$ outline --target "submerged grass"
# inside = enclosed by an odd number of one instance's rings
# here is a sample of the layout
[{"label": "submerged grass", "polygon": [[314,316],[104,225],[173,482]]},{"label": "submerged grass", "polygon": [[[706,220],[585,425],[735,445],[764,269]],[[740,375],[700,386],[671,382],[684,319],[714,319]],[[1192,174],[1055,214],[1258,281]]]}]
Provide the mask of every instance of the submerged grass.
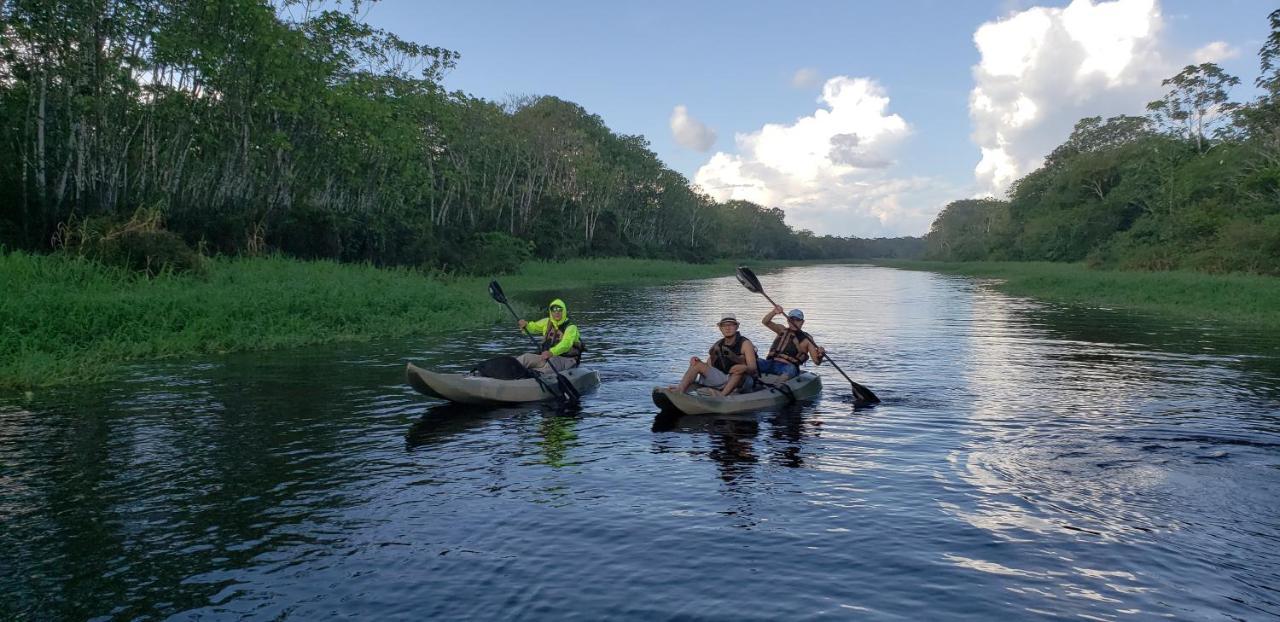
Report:
[{"label": "submerged grass", "polygon": [[[506,313],[487,296],[486,279],[428,276],[416,270],[276,258],[212,260],[204,277],[165,274],[151,280],[74,256],[0,253],[0,388],[15,389],[109,379],[123,362],[170,356],[266,349],[437,332],[444,327],[500,322]],[[733,274],[731,263],[689,264],[658,260],[598,259],[555,263],[532,263],[501,281],[507,293],[602,284],[639,284]]]},{"label": "submerged grass", "polygon": [[1130,309],[1185,320],[1209,320],[1269,330],[1280,330],[1280,278],[1265,276],[1238,274],[1219,275],[1188,271],[1148,272],[1096,270],[1077,263],[1023,262],[963,262],[883,261],[878,265],[1004,280],[998,288],[1009,293],[1069,303]]}]

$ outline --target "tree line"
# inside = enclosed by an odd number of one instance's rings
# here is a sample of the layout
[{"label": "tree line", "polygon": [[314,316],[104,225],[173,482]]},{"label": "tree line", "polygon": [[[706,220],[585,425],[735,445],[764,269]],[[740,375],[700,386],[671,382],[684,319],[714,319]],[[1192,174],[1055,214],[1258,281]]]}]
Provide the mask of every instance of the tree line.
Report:
[{"label": "tree line", "polygon": [[1190,269],[1214,272],[1233,271],[1280,275],[1280,12],[1269,14],[1271,33],[1259,53],[1261,72],[1256,84],[1262,94],[1250,102],[1232,102],[1228,92],[1240,82],[1213,63],[1191,65],[1162,83],[1169,90],[1162,98],[1147,105],[1146,114],[1079,120],[1069,138],[1046,157],[1043,166],[1013,183],[1006,199],[971,199],[952,202],[937,216],[926,239],[926,257],[954,261],[990,260],[1086,261],[1092,266],[1150,270]]},{"label": "tree line", "polygon": [[443,88],[441,79],[460,60],[456,52],[402,39],[359,18],[364,2],[316,4],[289,0],[0,0],[0,246],[37,250],[102,250],[108,240],[123,254],[191,246],[207,254],[249,255],[274,252],[300,257],[477,271],[495,270],[530,257],[629,256],[706,260],[718,257],[814,258],[918,255],[924,248],[920,238],[870,240],[813,235],[787,226],[782,211],[742,201],[716,202],[658,159],[643,136],[617,134],[579,105],[551,96],[521,97],[498,103]]}]

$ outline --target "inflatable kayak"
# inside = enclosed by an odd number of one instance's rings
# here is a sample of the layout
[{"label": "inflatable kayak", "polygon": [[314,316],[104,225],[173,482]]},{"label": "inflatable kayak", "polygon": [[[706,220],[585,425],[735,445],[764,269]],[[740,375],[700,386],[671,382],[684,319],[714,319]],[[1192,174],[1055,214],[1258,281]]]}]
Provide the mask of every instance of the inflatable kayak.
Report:
[{"label": "inflatable kayak", "polygon": [[[701,387],[683,394],[667,388],[655,388],[652,395],[654,403],[665,412],[675,412],[688,415],[707,414],[727,414],[774,408],[799,400],[812,399],[822,390],[820,377],[810,372],[803,372],[794,378],[773,388],[765,388],[747,393],[734,393],[726,397],[721,397],[712,389]],[[763,376],[764,382],[775,385],[780,376]]]},{"label": "inflatable kayak", "polygon": [[[474,374],[440,373],[424,370],[410,363],[406,366],[406,378],[410,386],[426,395],[464,404],[506,404],[534,402],[555,399],[555,395],[549,392],[535,379],[504,380],[484,377]],[[600,384],[597,371],[578,367],[560,373],[583,394]],[[542,376],[545,385],[554,389],[557,383],[556,378],[550,374]]]}]

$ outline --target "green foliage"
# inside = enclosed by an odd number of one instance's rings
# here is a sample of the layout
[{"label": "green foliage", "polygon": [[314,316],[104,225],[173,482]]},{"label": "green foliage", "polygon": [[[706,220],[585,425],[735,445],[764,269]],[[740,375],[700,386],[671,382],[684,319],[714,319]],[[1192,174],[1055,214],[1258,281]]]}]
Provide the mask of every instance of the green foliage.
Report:
[{"label": "green foliage", "polygon": [[1052,168],[1068,159],[1081,154],[1102,152],[1135,142],[1153,134],[1150,120],[1144,117],[1122,115],[1109,118],[1104,122],[1100,116],[1088,117],[1077,122],[1069,138],[1046,157],[1045,167]]},{"label": "green foliage", "polygon": [[[763,257],[849,256],[860,252],[900,251],[913,245],[865,245],[856,240],[796,234],[777,210],[744,202],[720,204],[692,189],[687,179],[661,164],[643,137],[613,133],[600,117],[556,96],[524,97],[501,104],[442,89],[440,78],[459,58],[452,51],[400,39],[361,20],[361,3],[336,3],[327,10],[280,10],[292,4],[252,0],[169,2],[31,0],[0,3],[0,119],[0,160],[0,241],[22,248],[47,251],[54,234],[69,224],[100,218],[113,221],[143,205],[160,211],[167,229],[216,253],[258,255],[277,251],[295,257],[488,272],[516,263],[520,246],[484,237],[496,233],[534,243],[536,257],[627,256],[678,257],[703,261],[735,254]],[[500,255],[490,261],[453,247],[476,241]]]},{"label": "green foliage", "polygon": [[1192,267],[1211,272],[1247,272],[1280,276],[1280,214],[1274,214],[1258,221],[1239,219],[1230,221],[1217,230],[1214,242],[1209,248],[1192,258]]},{"label": "green foliage", "polygon": [[497,231],[471,235],[462,245],[457,254],[458,258],[457,263],[447,267],[455,268],[459,271],[470,275],[485,276],[508,274],[517,272],[523,264],[531,258],[533,253],[533,243]]},{"label": "green foliage", "polygon": [[1171,91],[1149,106],[1151,119],[1130,116],[1082,118],[1066,141],[1046,158],[1045,165],[1013,183],[1008,202],[955,201],[939,214],[928,237],[927,257],[951,261],[1004,260],[1076,262],[1085,260],[1089,267],[1152,271],[1191,269],[1215,273],[1239,271],[1270,275],[1280,274],[1280,252],[1276,251],[1275,229],[1280,215],[1280,92],[1273,89],[1280,41],[1280,10],[1271,14],[1272,35],[1259,54],[1264,75],[1257,82],[1264,95],[1245,106],[1228,100],[1228,90],[1240,82],[1213,64],[1190,66],[1163,83]]},{"label": "green foliage", "polygon": [[[305,262],[282,258],[212,258],[205,277],[165,272],[151,279],[138,279],[134,273],[69,253],[45,255],[0,251],[0,329],[0,388],[92,381],[113,375],[123,361],[170,356],[273,348],[429,333],[504,320],[504,313],[487,295],[485,284],[490,276],[443,278],[404,268],[380,269],[364,263]],[[639,284],[731,274],[732,264],[691,265],[666,261],[599,259],[559,263],[531,262],[501,282],[508,293],[564,287],[566,273],[577,286],[611,283]]]},{"label": "green foliage", "polygon": [[58,246],[62,251],[153,278],[163,273],[185,273],[202,274],[205,267],[204,259],[179,236],[162,228],[159,212],[155,210],[138,210],[128,221],[116,222],[112,217],[101,217],[90,219],[72,220],[60,228],[55,238]]},{"label": "green foliage", "polygon": [[991,255],[1008,232],[1010,215],[1008,202],[989,199],[976,200],[960,200],[948,204],[936,218],[926,239],[925,257],[932,260],[951,261],[971,261],[985,258]]},{"label": "green foliage", "polygon": [[150,231],[125,231],[98,241],[89,256],[107,265],[117,266],[152,278],[166,272],[201,274],[204,269],[203,259],[176,234],[162,230]]},{"label": "green foliage", "polygon": [[1178,74],[1162,81],[1162,86],[1172,87],[1162,99],[1150,103],[1146,106],[1154,121],[1172,134],[1185,137],[1195,142],[1198,152],[1206,149],[1206,138],[1221,135],[1230,128],[1229,119],[1239,105],[1228,100],[1228,91],[1239,83],[1239,79],[1226,73],[1214,63],[1204,63],[1197,65],[1188,65]]}]

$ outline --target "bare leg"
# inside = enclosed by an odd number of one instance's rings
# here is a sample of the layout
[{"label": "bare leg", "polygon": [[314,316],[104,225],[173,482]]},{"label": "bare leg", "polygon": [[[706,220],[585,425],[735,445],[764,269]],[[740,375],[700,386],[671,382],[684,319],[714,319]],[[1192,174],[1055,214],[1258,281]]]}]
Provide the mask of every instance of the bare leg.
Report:
[{"label": "bare leg", "polygon": [[728,380],[722,388],[719,393],[722,397],[730,395],[739,385],[745,376],[744,374],[731,374]]},{"label": "bare leg", "polygon": [[708,369],[708,365],[700,360],[697,356],[690,359],[690,364],[679,384],[674,387],[675,392],[683,393],[687,391],[698,375],[703,373]]}]

